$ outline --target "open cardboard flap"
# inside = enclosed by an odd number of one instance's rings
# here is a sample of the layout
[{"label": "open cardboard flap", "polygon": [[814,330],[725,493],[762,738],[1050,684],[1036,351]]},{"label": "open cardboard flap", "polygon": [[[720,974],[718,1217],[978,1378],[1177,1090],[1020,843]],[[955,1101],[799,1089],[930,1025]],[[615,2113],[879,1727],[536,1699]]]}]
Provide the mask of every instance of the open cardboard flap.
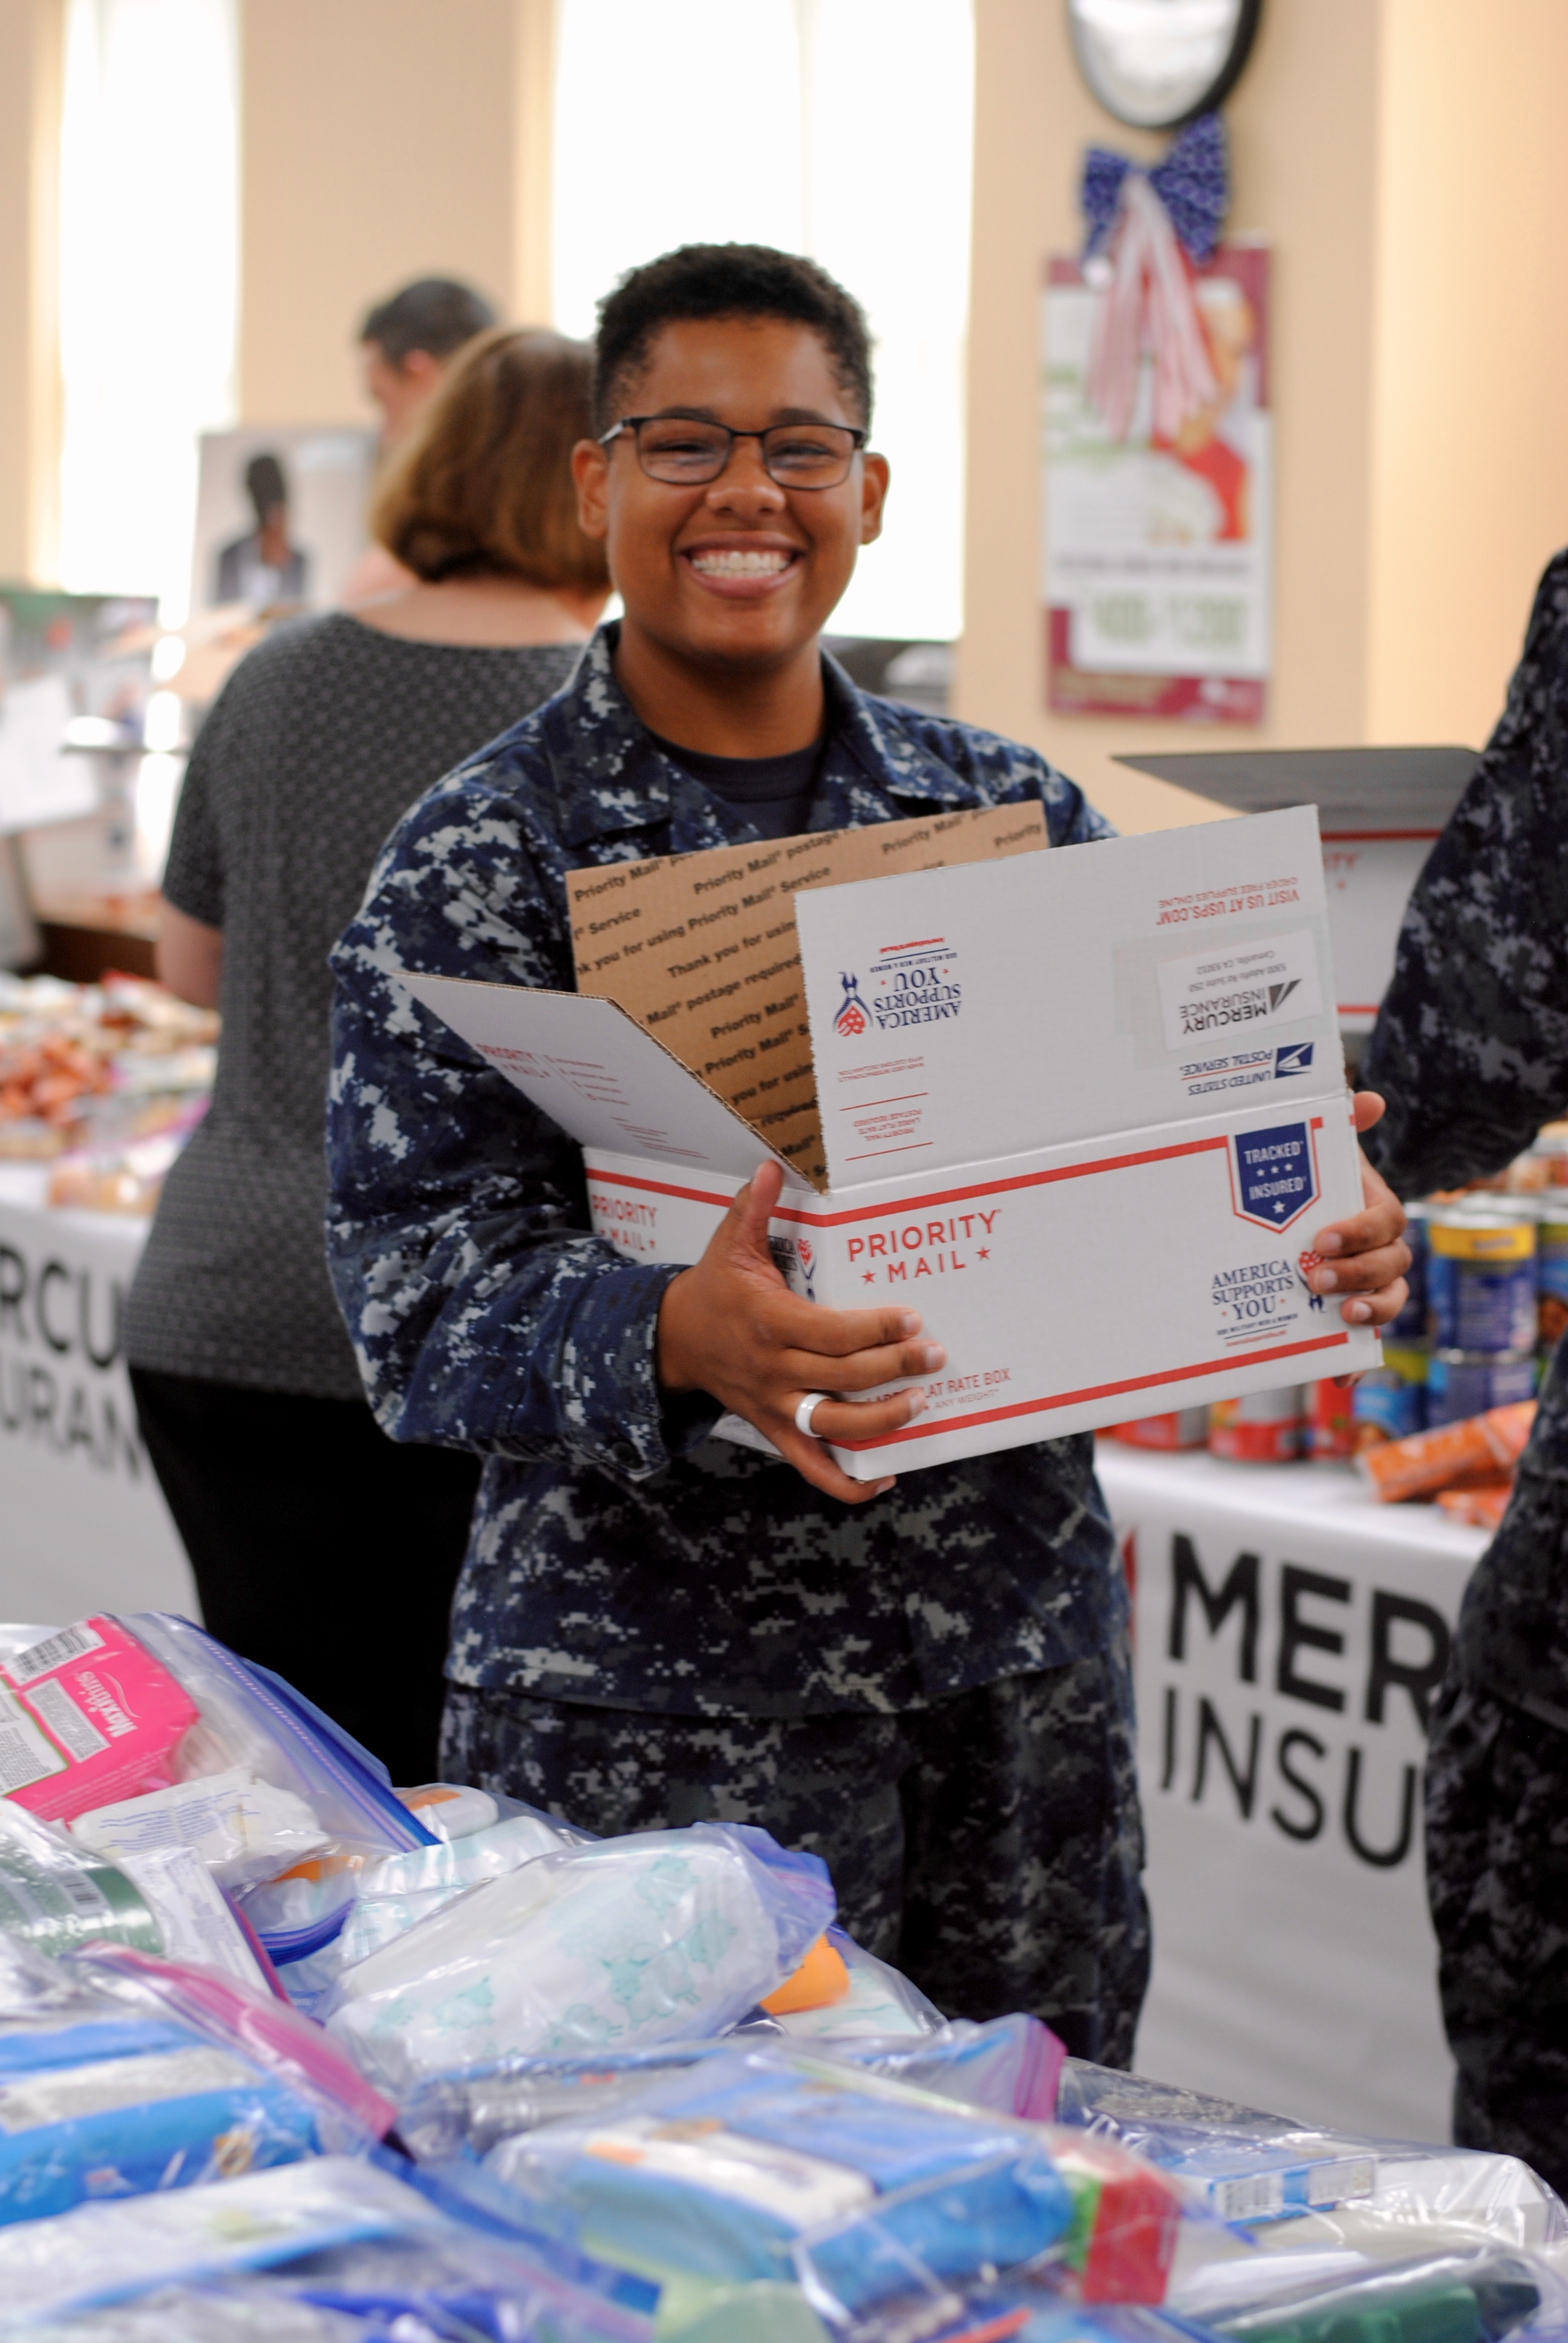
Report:
[{"label": "open cardboard flap", "polygon": [[567,878],[578,993],[612,999],[746,1120],[759,1139],[819,1190],[826,1187],[828,1164],[820,1121],[794,906],[802,892],[905,873],[981,863],[1038,852],[1049,845],[1041,805],[1027,801],[578,870]]},{"label": "open cardboard flap", "polygon": [[779,1161],[789,1186],[808,1190],[806,1181],[737,1113],[613,1001],[504,984],[400,972],[397,981],[510,1081],[582,1146],[749,1180],[763,1151]]}]

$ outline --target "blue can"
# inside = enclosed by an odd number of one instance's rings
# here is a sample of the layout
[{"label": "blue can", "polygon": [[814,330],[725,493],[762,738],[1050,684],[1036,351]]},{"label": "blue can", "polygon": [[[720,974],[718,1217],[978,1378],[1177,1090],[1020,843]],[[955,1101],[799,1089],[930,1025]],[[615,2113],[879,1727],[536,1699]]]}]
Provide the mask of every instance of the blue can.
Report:
[{"label": "blue can", "polygon": [[1537,1339],[1536,1229],[1533,1218],[1523,1214],[1457,1211],[1431,1215],[1426,1279],[1428,1320],[1434,1350],[1499,1355],[1518,1353],[1533,1348]]},{"label": "blue can", "polygon": [[1478,1415],[1498,1406],[1532,1399],[1535,1393],[1536,1362],[1533,1352],[1506,1355],[1450,1350],[1434,1352],[1430,1364],[1427,1387],[1427,1420],[1429,1428]]},{"label": "blue can", "polygon": [[1384,1344],[1383,1365],[1362,1374],[1351,1393],[1354,1443],[1358,1450],[1386,1441],[1401,1439],[1424,1430],[1427,1423],[1426,1394],[1427,1354],[1421,1349]]},{"label": "blue can", "polygon": [[1406,1204],[1407,1223],[1405,1236],[1412,1256],[1407,1274],[1408,1299],[1397,1316],[1384,1330],[1385,1343],[1423,1344],[1427,1338],[1427,1318],[1428,1209],[1422,1202]]}]

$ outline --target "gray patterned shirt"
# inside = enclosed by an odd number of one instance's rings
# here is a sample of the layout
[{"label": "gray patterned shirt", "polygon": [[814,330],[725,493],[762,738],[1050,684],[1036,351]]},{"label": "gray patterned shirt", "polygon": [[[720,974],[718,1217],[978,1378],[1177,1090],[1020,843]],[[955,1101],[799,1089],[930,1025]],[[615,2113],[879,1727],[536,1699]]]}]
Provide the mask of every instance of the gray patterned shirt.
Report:
[{"label": "gray patterned shirt", "polygon": [[323,1129],[332,982],[327,954],[361,898],[376,853],[394,824],[432,781],[561,685],[581,655],[578,648],[477,649],[406,641],[334,613],[283,628],[243,659],[215,704],[191,758],[173,833],[163,892],[177,910],[223,930],[222,1039],[213,1107],[169,1176],[126,1312],[126,1353],[136,1365],[237,1385],[331,1398],[363,1399],[359,1376],[327,1274],[323,1245]]},{"label": "gray patterned shirt", "polygon": [[[1121,1629],[1126,1594],[1086,1435],[908,1474],[888,1496],[852,1509],[815,1491],[788,1465],[709,1436],[719,1411],[704,1400],[664,1403],[653,1361],[658,1305],[674,1270],[635,1262],[591,1233],[581,1155],[562,1131],[391,981],[397,969],[571,990],[567,871],[755,838],[749,821],[658,749],[616,684],[610,628],[601,629],[568,689],[430,791],[387,843],[360,914],[339,942],[328,1142],[332,1272],[377,1418],[394,1437],[470,1446],[487,1459],[454,1620],[449,1676],[460,1684],[632,1709],[767,1716],[900,1708],[1101,1651]],[[823,830],[1001,802],[1040,801],[1053,845],[1107,834],[1079,790],[1030,749],[867,696],[827,660],[828,729],[808,827]]]}]

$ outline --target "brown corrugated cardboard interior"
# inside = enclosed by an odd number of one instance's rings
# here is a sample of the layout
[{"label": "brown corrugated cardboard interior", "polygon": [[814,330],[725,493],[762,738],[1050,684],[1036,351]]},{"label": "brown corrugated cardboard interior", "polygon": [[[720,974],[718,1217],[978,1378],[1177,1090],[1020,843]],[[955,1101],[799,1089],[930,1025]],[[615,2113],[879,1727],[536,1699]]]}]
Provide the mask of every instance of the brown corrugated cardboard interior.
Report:
[{"label": "brown corrugated cardboard interior", "polygon": [[728,1103],[820,1192],[828,1183],[793,901],[802,890],[1041,850],[1048,843],[1041,806],[1024,802],[578,870],[567,876],[578,990],[612,999]]}]

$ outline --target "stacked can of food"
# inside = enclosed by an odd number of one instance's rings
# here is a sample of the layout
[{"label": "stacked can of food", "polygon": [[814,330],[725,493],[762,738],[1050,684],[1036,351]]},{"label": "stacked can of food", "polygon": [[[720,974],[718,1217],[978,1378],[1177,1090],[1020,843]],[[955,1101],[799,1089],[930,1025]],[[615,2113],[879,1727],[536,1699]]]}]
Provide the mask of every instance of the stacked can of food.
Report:
[{"label": "stacked can of food", "polygon": [[1568,1188],[1553,1186],[1543,1192],[1534,1201],[1537,1226],[1537,1344],[1543,1366],[1568,1329]]},{"label": "stacked can of food", "polygon": [[1387,1441],[1405,1438],[1424,1429],[1427,1422],[1427,1383],[1430,1355],[1427,1277],[1430,1213],[1425,1204],[1407,1203],[1406,1240],[1412,1256],[1407,1274],[1408,1297],[1399,1314],[1383,1331],[1383,1364],[1361,1377],[1352,1397],[1353,1447],[1357,1453]]},{"label": "stacked can of food", "polygon": [[1108,1428],[1107,1435],[1130,1445],[1166,1453],[1203,1449],[1206,1443],[1209,1410],[1204,1405],[1131,1420]]},{"label": "stacked can of food", "polygon": [[1534,1393],[1538,1323],[1536,1217],[1529,1209],[1489,1196],[1432,1212],[1428,1222],[1427,1306],[1432,1351],[1427,1386],[1427,1422],[1433,1426],[1481,1414],[1491,1408],[1530,1399]]},{"label": "stacked can of food", "polygon": [[1209,1410],[1208,1446],[1211,1454],[1237,1462],[1282,1463],[1300,1459],[1307,1445],[1308,1391],[1306,1386],[1289,1386],[1213,1403]]}]

